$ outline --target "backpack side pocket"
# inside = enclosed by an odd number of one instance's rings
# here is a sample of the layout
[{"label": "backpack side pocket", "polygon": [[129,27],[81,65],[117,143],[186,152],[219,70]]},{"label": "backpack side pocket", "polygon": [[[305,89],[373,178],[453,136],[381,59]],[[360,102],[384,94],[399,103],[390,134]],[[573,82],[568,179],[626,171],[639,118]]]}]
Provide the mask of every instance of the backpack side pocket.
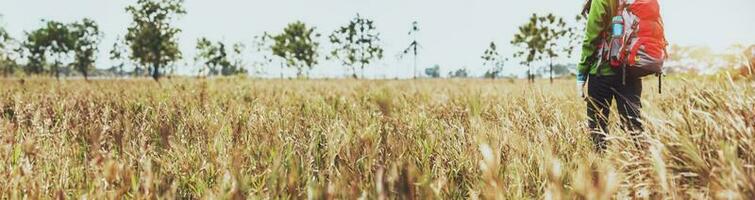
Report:
[{"label": "backpack side pocket", "polygon": [[664,56],[661,50],[657,49],[653,49],[653,45],[640,44],[636,50],[631,52],[629,59],[628,75],[636,77],[641,77],[653,74],[661,73],[664,63]]}]

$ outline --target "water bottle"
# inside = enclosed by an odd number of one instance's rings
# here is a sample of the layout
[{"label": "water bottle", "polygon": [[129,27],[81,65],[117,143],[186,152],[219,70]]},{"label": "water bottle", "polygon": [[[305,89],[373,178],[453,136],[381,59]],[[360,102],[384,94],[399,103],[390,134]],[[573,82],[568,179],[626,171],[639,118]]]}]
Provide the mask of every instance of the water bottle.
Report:
[{"label": "water bottle", "polygon": [[619,37],[623,35],[624,31],[624,20],[622,16],[614,16],[612,20],[612,36],[617,37]]},{"label": "water bottle", "polygon": [[609,53],[609,62],[612,67],[617,68],[621,66],[622,62],[621,54],[624,44],[624,18],[620,15],[612,18],[611,34],[612,36],[610,40]]}]

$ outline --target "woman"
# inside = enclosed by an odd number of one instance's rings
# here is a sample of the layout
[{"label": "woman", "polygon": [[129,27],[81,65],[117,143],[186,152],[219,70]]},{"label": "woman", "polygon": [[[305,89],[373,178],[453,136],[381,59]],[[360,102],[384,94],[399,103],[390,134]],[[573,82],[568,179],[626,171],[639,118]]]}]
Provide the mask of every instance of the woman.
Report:
[{"label": "woman", "polygon": [[[588,0],[583,13],[587,18],[586,32],[582,50],[582,55],[577,70],[577,86],[579,95],[588,101],[587,110],[591,135],[597,151],[604,151],[606,147],[606,136],[611,103],[615,98],[622,123],[624,129],[629,131],[634,136],[638,136],[643,130],[640,118],[642,83],[640,78],[627,76],[625,80],[621,70],[616,70],[606,62],[599,62],[598,55],[599,47],[610,28],[611,19],[617,13],[618,0]],[[586,85],[587,96],[583,93]]]}]

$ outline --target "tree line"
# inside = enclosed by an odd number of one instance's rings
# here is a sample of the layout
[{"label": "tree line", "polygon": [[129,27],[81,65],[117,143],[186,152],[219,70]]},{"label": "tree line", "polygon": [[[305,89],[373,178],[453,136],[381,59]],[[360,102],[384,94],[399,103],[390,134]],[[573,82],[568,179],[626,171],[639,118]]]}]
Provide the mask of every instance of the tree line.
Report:
[{"label": "tree line", "polygon": [[[25,38],[12,48],[14,40],[0,26],[0,46],[2,50],[2,59],[3,75],[8,76],[18,71],[31,75],[69,76],[77,72],[87,79],[94,66],[99,44],[103,36],[94,20],[86,18],[78,22],[66,23],[55,21],[45,21],[45,25],[35,30],[25,33]],[[117,75],[150,76],[156,80],[174,68],[183,56],[179,48],[178,39],[181,29],[174,24],[186,13],[183,0],[139,0],[134,4],[124,8],[131,16],[132,21],[127,28],[127,33],[113,44],[109,57],[115,64],[108,70]],[[267,32],[254,38],[253,49],[262,54],[267,52],[262,61],[252,64],[269,67],[275,60],[281,61],[283,67],[295,69],[298,77],[307,77],[308,73],[319,61],[320,34],[316,27],[297,21],[287,25],[281,32],[273,34]],[[325,59],[339,61],[354,78],[364,77],[364,69],[384,56],[384,51],[376,24],[373,20],[357,14],[354,18],[328,35],[327,40],[335,47],[326,54]],[[577,35],[572,27],[567,27],[562,18],[558,18],[553,15],[541,16],[533,15],[532,19],[520,28],[519,32],[510,43],[521,47],[521,51],[511,57],[521,58],[529,66],[546,55],[551,59],[559,55],[557,49],[558,43],[565,35]],[[248,73],[243,57],[246,47],[243,43],[227,44],[221,41],[214,41],[204,37],[197,40],[196,46],[197,54],[193,60],[202,65],[200,73],[210,76],[223,76]],[[485,72],[485,77],[494,78],[501,76],[504,63],[509,60],[498,53],[498,46],[493,41],[484,52],[482,65],[491,68]],[[417,40],[419,29],[419,23],[415,21],[410,28],[408,35],[414,38],[400,55],[414,56],[414,77],[418,77],[417,68],[417,60],[421,46]],[[469,72],[464,69],[449,74],[458,77],[466,76]],[[127,65],[134,65],[134,70],[128,74],[122,69]],[[439,76],[439,66],[434,66],[437,70],[431,73],[431,77]],[[22,65],[16,59],[22,59],[27,62]]]},{"label": "tree line", "polygon": [[[69,76],[76,72],[87,79],[94,67],[99,44],[104,35],[94,20],[86,18],[80,21],[69,23],[46,21],[42,27],[25,33],[25,38],[17,42],[0,26],[0,64],[4,77],[19,72],[32,75]],[[178,36],[182,30],[175,24],[186,12],[183,0],[139,0],[125,9],[132,19],[125,32],[113,45],[109,57],[115,64],[108,70],[119,75],[150,76],[156,80],[173,70],[183,55],[179,49]],[[289,24],[277,33],[265,33],[254,38],[251,48],[264,57],[260,62],[246,63],[243,59],[247,46],[242,43],[227,44],[222,41],[214,41],[204,37],[197,40],[196,45],[197,53],[193,60],[202,65],[200,73],[209,76],[224,76],[249,73],[248,66],[269,67],[276,59],[284,67],[295,69],[298,77],[307,77],[309,71],[320,62],[320,34],[316,27],[297,21]],[[501,45],[491,42],[481,55],[482,65],[487,68],[484,77],[493,78],[501,77],[505,63],[515,58],[528,68],[528,79],[534,80],[533,63],[546,60],[550,61],[549,70],[552,81],[554,69],[553,59],[563,56],[571,56],[581,37],[581,29],[568,25],[564,19],[551,14],[540,16],[533,14],[531,18],[520,27],[510,43],[518,51],[509,57],[500,54]],[[374,21],[357,13],[354,18],[327,35],[327,40],[333,47],[324,57],[341,63],[354,78],[363,77],[365,68],[384,57],[380,34]],[[414,63],[414,78],[418,77],[417,62],[421,46],[417,38],[419,23],[414,20],[407,34],[412,38],[405,50],[400,53],[400,57],[412,56]],[[440,77],[440,66],[425,69],[425,74],[431,77]],[[467,77],[469,73],[466,68],[448,73],[452,77]],[[124,72],[123,66],[134,65],[133,72]],[[557,67],[565,66],[556,64],[556,72],[564,72]],[[578,23],[582,16],[576,16]],[[26,64],[19,64],[22,58]]]}]

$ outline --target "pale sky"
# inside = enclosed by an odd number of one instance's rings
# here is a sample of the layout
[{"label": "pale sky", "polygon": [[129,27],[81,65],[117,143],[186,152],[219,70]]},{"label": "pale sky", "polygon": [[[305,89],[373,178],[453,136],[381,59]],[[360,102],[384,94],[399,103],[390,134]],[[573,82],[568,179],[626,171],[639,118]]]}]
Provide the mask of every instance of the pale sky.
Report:
[{"label": "pale sky", "polygon": [[[249,44],[253,37],[266,31],[276,33],[291,21],[300,20],[317,27],[318,32],[322,33],[320,55],[328,54],[327,35],[340,26],[345,24],[358,13],[374,19],[382,38],[386,54],[384,59],[368,67],[367,74],[373,77],[411,77],[412,71],[410,59],[401,62],[396,56],[411,42],[407,34],[413,20],[419,21],[421,29],[418,39],[423,47],[420,53],[420,69],[436,64],[441,65],[443,74],[465,66],[475,75],[481,75],[485,70],[481,65],[481,55],[491,41],[498,43],[502,55],[510,55],[515,51],[509,42],[521,24],[533,13],[545,14],[550,12],[571,19],[581,10],[582,0],[406,0],[202,0],[186,0],[187,14],[178,20],[177,26],[184,30],[180,35],[180,47],[185,55],[179,70],[183,75],[197,71],[193,59],[197,37],[206,37],[231,43],[240,41]],[[665,22],[668,40],[673,44],[688,45],[709,45],[715,50],[722,50],[734,43],[755,44],[755,0],[661,0],[662,12]],[[116,37],[124,35],[131,19],[124,9],[127,5],[137,1],[119,0],[0,0],[0,22],[16,38],[23,38],[24,31],[29,31],[42,26],[42,19],[55,20],[67,23],[87,17],[95,20],[100,26],[105,35],[99,51],[98,68],[106,68],[112,65],[106,56]],[[335,77],[347,75],[346,70],[336,62],[322,60],[310,74],[315,77]],[[504,73],[521,75],[526,70],[515,62],[508,62]],[[277,63],[268,70],[269,76],[278,76],[281,72]],[[575,63],[578,58],[559,60],[563,63]],[[293,71],[285,70],[286,75],[293,75]],[[249,53],[247,60],[256,58]]]}]

